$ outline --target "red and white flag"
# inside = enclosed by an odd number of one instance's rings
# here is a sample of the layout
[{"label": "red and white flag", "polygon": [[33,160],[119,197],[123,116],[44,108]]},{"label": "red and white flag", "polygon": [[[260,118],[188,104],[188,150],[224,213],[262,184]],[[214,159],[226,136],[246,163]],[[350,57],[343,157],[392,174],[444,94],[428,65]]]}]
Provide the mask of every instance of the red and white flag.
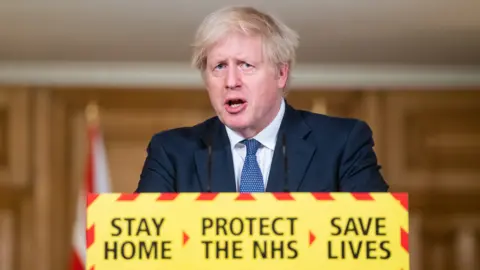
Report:
[{"label": "red and white flag", "polygon": [[79,191],[79,195],[76,212],[76,216],[73,233],[73,251],[70,270],[85,270],[86,264],[86,197],[87,193],[106,193],[111,192],[111,187],[105,148],[101,131],[99,126],[98,115],[98,111],[95,107],[89,111],[87,108],[88,127],[87,125],[88,144],[88,148],[85,172],[85,179],[81,189]]}]

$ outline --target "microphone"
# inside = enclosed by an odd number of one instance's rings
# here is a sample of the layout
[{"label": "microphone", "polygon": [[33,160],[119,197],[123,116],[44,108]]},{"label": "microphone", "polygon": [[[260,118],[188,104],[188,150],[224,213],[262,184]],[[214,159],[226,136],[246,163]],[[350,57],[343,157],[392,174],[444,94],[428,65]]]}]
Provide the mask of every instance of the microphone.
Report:
[{"label": "microphone", "polygon": [[284,160],[284,192],[289,192],[289,187],[288,170],[288,159],[286,153],[286,137],[285,133],[282,133],[282,149]]},{"label": "microphone", "polygon": [[207,187],[206,192],[211,193],[211,188],[212,178],[211,174],[212,168],[212,154],[211,156],[212,149],[211,140],[209,140],[208,147],[208,161],[207,165],[208,167],[208,172]]}]

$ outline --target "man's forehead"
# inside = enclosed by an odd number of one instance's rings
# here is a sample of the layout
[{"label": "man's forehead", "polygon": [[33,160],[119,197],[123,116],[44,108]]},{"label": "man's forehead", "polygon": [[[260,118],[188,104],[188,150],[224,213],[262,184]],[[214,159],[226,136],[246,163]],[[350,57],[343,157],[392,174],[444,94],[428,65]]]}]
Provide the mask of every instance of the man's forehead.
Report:
[{"label": "man's forehead", "polygon": [[264,56],[264,48],[261,41],[257,40],[255,37],[245,36],[246,39],[250,38],[252,40],[238,39],[231,39],[225,38],[214,44],[207,50],[207,58],[216,59],[216,60],[221,59],[254,59],[258,61],[263,60]]},{"label": "man's forehead", "polygon": [[256,53],[251,52],[251,53],[245,51],[239,52],[228,51],[224,52],[219,52],[212,51],[212,52],[207,54],[207,59],[212,60],[248,60],[263,61],[263,56],[262,52],[258,53],[254,52]]}]

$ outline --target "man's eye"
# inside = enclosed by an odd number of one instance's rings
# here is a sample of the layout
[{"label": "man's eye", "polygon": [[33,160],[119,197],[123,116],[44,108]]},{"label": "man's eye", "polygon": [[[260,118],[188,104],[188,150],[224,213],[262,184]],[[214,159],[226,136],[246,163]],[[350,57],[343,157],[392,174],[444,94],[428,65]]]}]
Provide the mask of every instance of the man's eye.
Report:
[{"label": "man's eye", "polygon": [[254,67],[248,63],[242,63],[241,67],[245,69]]},{"label": "man's eye", "polygon": [[213,69],[218,70],[225,68],[226,65],[224,64],[217,64],[219,65],[215,66],[216,67]]}]

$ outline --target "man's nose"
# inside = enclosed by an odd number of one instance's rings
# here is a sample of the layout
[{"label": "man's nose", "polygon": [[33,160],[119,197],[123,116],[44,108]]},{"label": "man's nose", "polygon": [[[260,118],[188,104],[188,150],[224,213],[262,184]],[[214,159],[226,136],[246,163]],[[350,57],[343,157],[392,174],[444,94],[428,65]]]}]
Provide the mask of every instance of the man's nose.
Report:
[{"label": "man's nose", "polygon": [[227,74],[226,75],[226,88],[231,89],[235,89],[241,86],[241,76],[240,71],[237,67],[232,65],[228,70]]}]

